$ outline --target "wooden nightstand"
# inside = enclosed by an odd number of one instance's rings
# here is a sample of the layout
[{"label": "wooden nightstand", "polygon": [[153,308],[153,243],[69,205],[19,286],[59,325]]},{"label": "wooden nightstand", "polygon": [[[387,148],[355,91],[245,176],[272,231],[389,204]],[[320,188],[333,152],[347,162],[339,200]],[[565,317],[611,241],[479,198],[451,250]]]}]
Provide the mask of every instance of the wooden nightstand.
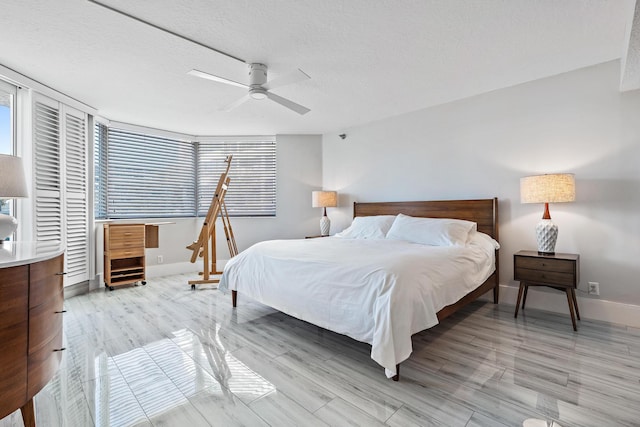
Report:
[{"label": "wooden nightstand", "polygon": [[575,291],[579,282],[579,255],[559,253],[551,255],[542,255],[535,251],[518,251],[514,256],[514,279],[520,282],[517,302],[514,317],[517,317],[520,302],[522,299],[522,309],[524,310],[529,286],[547,286],[562,291],[566,293],[574,331],[577,331],[576,318],[580,321],[580,316]]}]

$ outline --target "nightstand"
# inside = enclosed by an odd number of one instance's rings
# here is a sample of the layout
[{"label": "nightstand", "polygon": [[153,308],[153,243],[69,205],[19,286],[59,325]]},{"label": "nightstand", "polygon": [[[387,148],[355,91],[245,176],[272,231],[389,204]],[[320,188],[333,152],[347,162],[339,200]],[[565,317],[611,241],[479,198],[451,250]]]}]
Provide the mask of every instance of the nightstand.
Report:
[{"label": "nightstand", "polygon": [[548,255],[544,255],[534,251],[518,251],[514,256],[514,279],[520,282],[517,302],[514,317],[517,317],[520,302],[522,299],[522,309],[524,310],[529,286],[547,286],[562,291],[566,293],[574,331],[577,331],[576,318],[580,321],[580,316],[575,291],[579,282],[579,255],[559,253]]}]

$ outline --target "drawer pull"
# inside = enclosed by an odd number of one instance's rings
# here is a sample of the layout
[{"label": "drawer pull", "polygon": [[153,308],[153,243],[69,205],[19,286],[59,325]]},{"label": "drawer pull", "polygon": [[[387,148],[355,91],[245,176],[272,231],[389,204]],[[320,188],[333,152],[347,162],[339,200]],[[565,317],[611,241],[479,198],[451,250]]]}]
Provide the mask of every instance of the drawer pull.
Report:
[{"label": "drawer pull", "polygon": [[63,351],[67,349],[63,347],[59,349],[54,349],[53,352]]},{"label": "drawer pull", "polygon": [[58,276],[65,275],[67,274],[67,272],[58,272],[56,273],[54,274],[56,275],[60,275]]},{"label": "drawer pull", "polygon": [[62,313],[66,313],[68,311],[66,310],[63,310],[59,311],[55,311],[54,313],[58,314]]}]

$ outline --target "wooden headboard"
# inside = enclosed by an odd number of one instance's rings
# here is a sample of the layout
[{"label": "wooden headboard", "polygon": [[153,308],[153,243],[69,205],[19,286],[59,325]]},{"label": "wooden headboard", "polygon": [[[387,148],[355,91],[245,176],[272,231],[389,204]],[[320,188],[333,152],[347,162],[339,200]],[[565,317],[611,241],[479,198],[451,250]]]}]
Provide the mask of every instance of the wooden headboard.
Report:
[{"label": "wooden headboard", "polygon": [[354,202],[354,217],[361,216],[386,215],[396,215],[400,213],[407,215],[418,217],[445,218],[461,219],[476,222],[479,231],[489,235],[498,241],[498,201],[496,197],[491,199],[461,200],[424,201],[404,202],[374,202],[364,203]]}]

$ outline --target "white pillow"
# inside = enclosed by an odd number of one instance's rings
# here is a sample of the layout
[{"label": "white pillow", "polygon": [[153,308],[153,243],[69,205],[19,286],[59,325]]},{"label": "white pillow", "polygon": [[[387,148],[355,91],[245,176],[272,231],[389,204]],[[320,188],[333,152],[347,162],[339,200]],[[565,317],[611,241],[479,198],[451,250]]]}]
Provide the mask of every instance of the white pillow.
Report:
[{"label": "white pillow", "polygon": [[350,239],[384,239],[387,233],[397,217],[393,215],[379,215],[377,216],[372,216],[356,217],[350,226],[341,232],[335,234],[335,236]]},{"label": "white pillow", "polygon": [[402,240],[432,246],[465,246],[471,232],[477,231],[477,224],[474,222],[462,220],[442,218],[432,218],[412,217],[399,213],[387,234],[387,239]]}]

